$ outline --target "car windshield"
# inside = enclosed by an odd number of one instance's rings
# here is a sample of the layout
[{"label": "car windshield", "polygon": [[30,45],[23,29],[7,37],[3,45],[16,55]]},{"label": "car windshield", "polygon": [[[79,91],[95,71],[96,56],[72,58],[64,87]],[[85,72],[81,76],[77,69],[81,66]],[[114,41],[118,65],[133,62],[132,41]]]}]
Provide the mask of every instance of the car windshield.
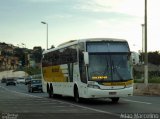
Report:
[{"label": "car windshield", "polygon": [[32,80],[32,84],[37,84],[41,83],[41,80]]},{"label": "car windshield", "polygon": [[18,78],[18,80],[26,80],[23,78]]},{"label": "car windshield", "polygon": [[14,79],[7,79],[7,81],[14,81]]},{"label": "car windshield", "polygon": [[32,78],[28,77],[24,80],[32,80],[30,79]]},{"label": "car windshield", "polygon": [[97,53],[99,54],[90,53],[89,58],[89,65],[88,69],[89,75],[89,80],[107,81],[124,81],[132,79],[131,70],[129,63],[128,56],[128,54],[113,54]]}]

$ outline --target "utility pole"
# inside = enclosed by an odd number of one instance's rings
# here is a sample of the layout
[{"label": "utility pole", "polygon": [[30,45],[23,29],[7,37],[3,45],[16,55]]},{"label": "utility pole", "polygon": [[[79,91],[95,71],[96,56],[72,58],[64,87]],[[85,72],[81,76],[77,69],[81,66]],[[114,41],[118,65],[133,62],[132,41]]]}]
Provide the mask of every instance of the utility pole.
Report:
[{"label": "utility pole", "polygon": [[143,24],[141,24],[142,28],[142,50],[141,54],[142,52],[141,57],[141,61],[143,65],[144,61],[144,56],[145,48],[144,50],[145,46],[145,44],[144,46],[145,42],[144,39],[145,41],[145,35],[144,37],[145,31],[144,33],[145,29],[144,30],[145,25]]},{"label": "utility pole", "polygon": [[147,0],[145,0],[145,15],[144,19],[145,23],[145,51],[144,64],[144,82],[147,87],[148,85],[148,59],[147,46]]}]

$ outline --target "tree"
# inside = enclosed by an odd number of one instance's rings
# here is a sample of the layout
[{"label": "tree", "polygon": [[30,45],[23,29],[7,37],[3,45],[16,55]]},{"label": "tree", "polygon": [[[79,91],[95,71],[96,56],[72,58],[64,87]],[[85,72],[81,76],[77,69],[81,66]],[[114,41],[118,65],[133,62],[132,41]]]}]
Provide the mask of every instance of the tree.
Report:
[{"label": "tree", "polygon": [[40,47],[34,47],[33,50],[33,59],[34,59],[36,63],[40,63],[41,62],[42,54],[42,48]]},{"label": "tree", "polygon": [[[160,53],[157,51],[153,52],[148,52],[148,62],[155,65],[160,65]],[[144,53],[141,53],[140,56],[141,61],[143,56],[144,59]]]},{"label": "tree", "polygon": [[159,65],[160,65],[160,53],[157,51],[153,52],[149,52],[148,55],[148,62],[152,64]]},{"label": "tree", "polygon": [[22,48],[15,48],[14,51],[14,56],[19,58],[19,62],[20,60],[22,62],[22,66],[25,66],[25,54]]}]

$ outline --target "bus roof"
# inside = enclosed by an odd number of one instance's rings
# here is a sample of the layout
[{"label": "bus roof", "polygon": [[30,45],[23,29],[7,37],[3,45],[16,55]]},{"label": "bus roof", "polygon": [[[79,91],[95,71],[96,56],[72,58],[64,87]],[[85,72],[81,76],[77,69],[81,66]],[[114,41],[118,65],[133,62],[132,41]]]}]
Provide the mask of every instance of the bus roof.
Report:
[{"label": "bus roof", "polygon": [[78,44],[80,42],[87,42],[94,41],[94,42],[98,41],[102,41],[115,42],[127,42],[127,41],[123,39],[111,38],[86,38],[88,39],[83,39],[71,40],[63,43],[58,46],[58,47],[50,49],[44,51],[43,54],[47,53],[51,51],[54,51],[59,49],[64,48],[68,46],[75,45],[73,44]]}]

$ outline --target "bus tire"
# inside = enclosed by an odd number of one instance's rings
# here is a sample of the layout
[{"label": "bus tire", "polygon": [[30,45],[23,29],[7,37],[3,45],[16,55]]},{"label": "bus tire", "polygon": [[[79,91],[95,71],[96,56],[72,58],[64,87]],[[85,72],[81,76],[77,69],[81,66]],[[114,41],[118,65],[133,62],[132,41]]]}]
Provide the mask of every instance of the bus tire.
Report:
[{"label": "bus tire", "polygon": [[80,101],[79,92],[77,86],[75,86],[74,89],[74,96],[75,102],[79,103]]},{"label": "bus tire", "polygon": [[53,87],[51,83],[50,86],[49,91],[48,95],[49,93],[49,98],[52,98],[53,96]]},{"label": "bus tire", "polygon": [[47,92],[48,94],[50,90],[49,85],[47,82]]},{"label": "bus tire", "polygon": [[118,103],[119,99],[119,97],[114,97],[112,98],[111,99],[113,103]]}]

